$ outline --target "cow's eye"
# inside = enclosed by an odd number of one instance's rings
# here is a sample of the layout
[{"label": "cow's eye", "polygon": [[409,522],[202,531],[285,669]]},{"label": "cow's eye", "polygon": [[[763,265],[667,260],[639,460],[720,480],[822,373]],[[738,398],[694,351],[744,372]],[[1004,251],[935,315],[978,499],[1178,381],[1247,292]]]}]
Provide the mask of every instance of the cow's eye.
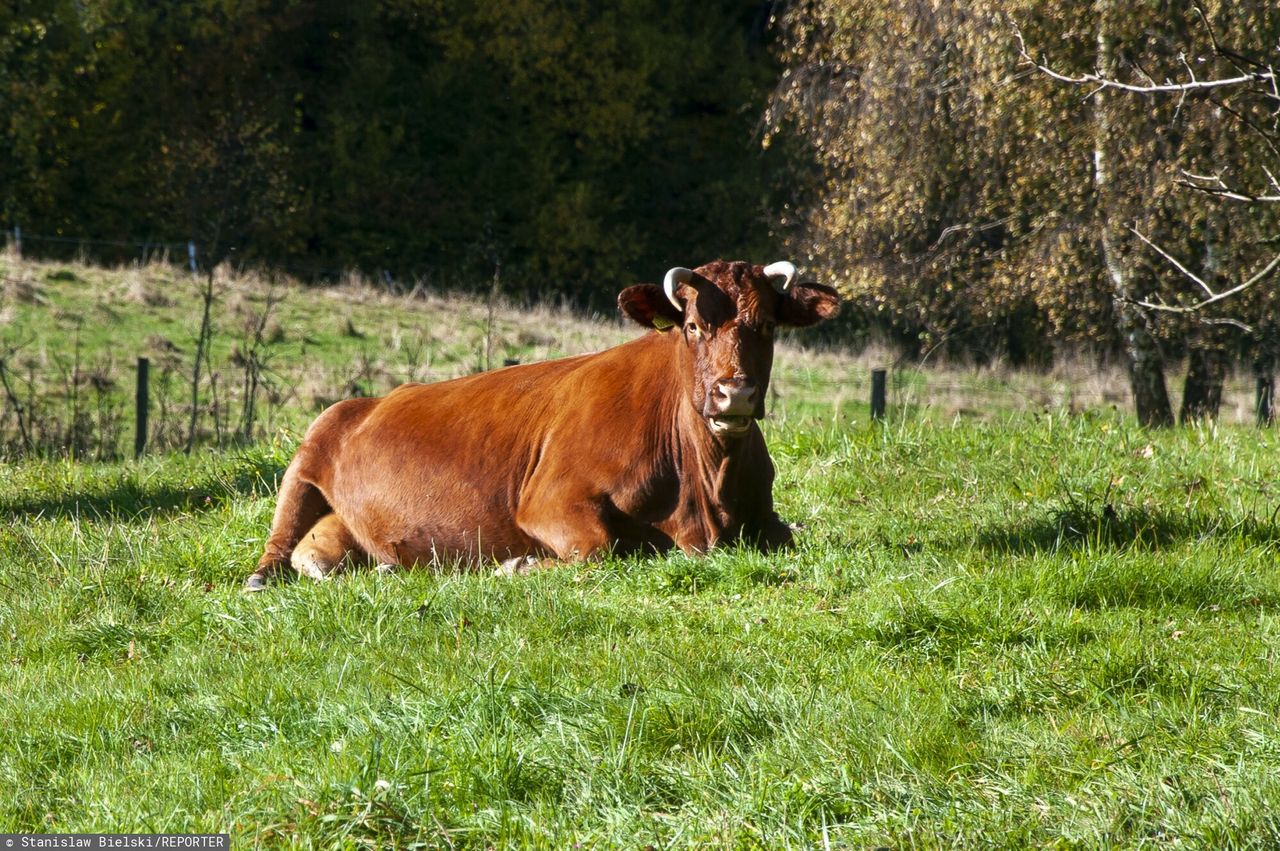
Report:
[{"label": "cow's eye", "polygon": [[685,325],[686,333],[692,337],[696,337],[700,336],[701,332],[696,322],[690,322]]}]

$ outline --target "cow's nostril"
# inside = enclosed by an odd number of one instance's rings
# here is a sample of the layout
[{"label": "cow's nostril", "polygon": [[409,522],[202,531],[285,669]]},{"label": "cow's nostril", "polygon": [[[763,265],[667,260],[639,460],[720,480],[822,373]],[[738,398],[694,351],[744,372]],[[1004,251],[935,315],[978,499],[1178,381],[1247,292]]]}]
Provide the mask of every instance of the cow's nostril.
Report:
[{"label": "cow's nostril", "polygon": [[748,414],[753,411],[757,388],[756,384],[752,381],[744,379],[732,379],[717,382],[714,387],[714,396],[720,413],[729,414]]}]

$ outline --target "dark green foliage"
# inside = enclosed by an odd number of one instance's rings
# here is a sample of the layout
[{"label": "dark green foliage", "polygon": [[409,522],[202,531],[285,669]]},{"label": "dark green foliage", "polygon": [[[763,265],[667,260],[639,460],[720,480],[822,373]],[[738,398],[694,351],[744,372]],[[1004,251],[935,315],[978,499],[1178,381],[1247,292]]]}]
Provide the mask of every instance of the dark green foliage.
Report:
[{"label": "dark green foliage", "polygon": [[[767,254],[767,195],[773,155],[761,156],[754,128],[777,70],[763,42],[764,22],[760,3],[629,0],[615,4],[418,0],[342,3],[265,1],[153,4],[127,0],[25,3],[0,17],[0,96],[7,125],[0,147],[0,203],[6,223],[18,222],[32,235],[68,235],[109,240],[198,241],[203,263],[229,257],[320,276],[351,265],[401,278],[422,274],[437,283],[502,268],[514,290],[605,298],[619,282],[655,278],[674,263],[693,265],[719,256]],[[32,239],[28,251],[71,250],[75,246]]]}]

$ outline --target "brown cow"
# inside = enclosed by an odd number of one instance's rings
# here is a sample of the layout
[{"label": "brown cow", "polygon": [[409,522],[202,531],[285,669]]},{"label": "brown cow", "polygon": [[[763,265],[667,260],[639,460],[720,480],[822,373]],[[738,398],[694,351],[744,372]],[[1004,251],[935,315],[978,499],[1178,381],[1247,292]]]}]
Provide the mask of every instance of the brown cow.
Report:
[{"label": "brown cow", "polygon": [[285,473],[266,551],[245,586],[254,591],[289,568],[318,579],[336,571],[350,558],[370,558],[387,567],[443,559],[502,562],[505,572],[522,571],[542,559],[586,559],[607,550],[623,553],[677,547],[699,553],[723,542],[741,540],[766,550],[791,543],[791,530],[772,509],[773,469],[757,420],[764,416],[776,325],[808,326],[829,318],[839,309],[835,290],[816,284],[794,284],[796,269],[784,261],[764,267],[720,260],[694,270],[670,269],[662,287],[646,283],[626,288],[618,298],[622,312],[655,332],[602,352],[508,368],[430,385],[406,384],[384,397],[346,400],[326,409],[310,427]]}]

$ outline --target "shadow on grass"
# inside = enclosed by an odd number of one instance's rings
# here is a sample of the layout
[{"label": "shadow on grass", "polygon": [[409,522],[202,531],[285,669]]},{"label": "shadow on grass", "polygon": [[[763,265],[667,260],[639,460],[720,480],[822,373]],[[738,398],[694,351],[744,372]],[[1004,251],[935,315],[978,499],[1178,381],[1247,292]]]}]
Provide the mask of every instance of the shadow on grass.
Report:
[{"label": "shadow on grass", "polygon": [[81,515],[97,519],[126,519],[142,515],[168,514],[208,510],[239,497],[262,497],[275,493],[275,483],[284,472],[284,466],[271,458],[238,455],[186,481],[150,483],[133,473],[123,471],[113,476],[88,481],[74,491],[60,491],[54,488],[39,494],[0,494],[0,518],[44,517]]},{"label": "shadow on grass", "polygon": [[1237,541],[1249,546],[1277,546],[1280,536],[1274,523],[1254,516],[1240,517],[1156,508],[1099,506],[1076,504],[1051,510],[1042,516],[1014,524],[991,527],[978,532],[976,542],[983,549],[1002,553],[1029,554],[1085,549],[1100,549],[1157,551],[1191,541]]}]

